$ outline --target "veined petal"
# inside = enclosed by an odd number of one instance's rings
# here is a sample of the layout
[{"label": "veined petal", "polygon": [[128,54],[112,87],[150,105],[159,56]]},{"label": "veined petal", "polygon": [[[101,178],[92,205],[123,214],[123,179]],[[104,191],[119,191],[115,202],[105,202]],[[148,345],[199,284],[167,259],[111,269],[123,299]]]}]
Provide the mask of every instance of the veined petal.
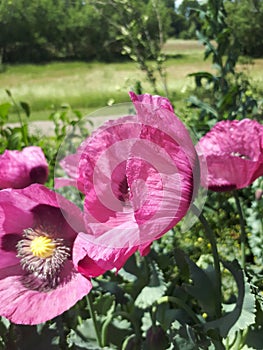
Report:
[{"label": "veined petal", "polygon": [[202,162],[206,162],[208,170],[207,176],[202,178],[201,181],[203,186],[215,191],[227,191],[235,189],[240,189],[248,186],[258,177],[263,175],[263,126],[256,121],[248,119],[244,119],[240,121],[222,121],[218,123],[204,136],[200,140],[196,147],[198,153]]},{"label": "veined petal", "polygon": [[22,151],[12,150],[6,150],[0,157],[0,189],[9,188],[23,188],[28,186],[33,183],[45,183],[48,177],[48,165],[42,149],[39,147],[33,146],[24,148]]},{"label": "veined petal", "polygon": [[92,242],[93,238],[85,233],[79,233],[74,243],[73,252],[73,261],[78,271],[85,275],[87,277],[95,277],[104,273],[109,270],[116,269],[117,271],[124,265],[127,260],[137,249],[137,247],[125,248],[113,248],[98,244]]},{"label": "veined petal", "polygon": [[85,296],[91,290],[92,286],[91,282],[86,278],[80,274],[75,272],[71,272],[73,269],[72,263],[69,262],[65,268],[65,274],[68,273],[68,280],[62,283],[56,289],[45,292],[40,292],[36,290],[29,289],[25,284],[25,277],[21,273],[18,268],[9,269],[7,277],[5,271],[0,270],[0,315],[7,318],[14,323],[21,324],[33,325],[45,322],[59,315],[70,308],[79,300]]}]

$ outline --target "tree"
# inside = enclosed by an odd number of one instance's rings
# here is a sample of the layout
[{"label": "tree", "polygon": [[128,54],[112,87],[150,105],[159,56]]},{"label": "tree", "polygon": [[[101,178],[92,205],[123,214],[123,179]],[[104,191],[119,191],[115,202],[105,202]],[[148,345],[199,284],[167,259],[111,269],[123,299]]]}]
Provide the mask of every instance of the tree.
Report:
[{"label": "tree", "polygon": [[[166,95],[168,94],[166,82],[166,78],[163,64],[165,57],[162,51],[163,46],[170,28],[170,9],[166,7],[164,2],[160,0],[150,0],[146,1],[140,0],[108,0],[104,1],[92,1],[94,7],[103,17],[107,18],[110,25],[111,25],[112,41],[119,44],[119,49],[123,54],[128,56],[138,64],[141,70],[145,72],[148,80],[152,86],[154,93],[158,93],[156,84],[157,74],[161,79]],[[148,60],[151,60],[155,63],[153,64]]]},{"label": "tree", "polygon": [[263,25],[262,27],[263,19],[263,2],[259,0],[234,0],[226,3],[226,10],[228,14],[227,21],[231,29],[236,35],[240,43],[241,49],[243,54],[248,55],[252,57],[263,57]]},{"label": "tree", "polygon": [[[197,32],[199,39],[205,47],[205,59],[211,56],[213,65],[216,70],[215,74],[208,72],[198,72],[190,75],[196,78],[195,79],[197,90],[205,92],[201,99],[196,96],[189,97],[189,100],[193,106],[201,109],[200,117],[204,122],[203,127],[209,124],[210,117],[215,121],[225,119],[229,119],[244,118],[258,113],[257,105],[257,101],[252,94],[253,90],[246,76],[236,70],[236,65],[241,52],[241,47],[236,35],[229,26],[227,21],[228,17],[225,7],[225,2],[222,0],[208,0],[206,12],[199,8],[196,9],[200,16],[202,25],[201,30]],[[203,86],[206,89],[202,90]]]}]

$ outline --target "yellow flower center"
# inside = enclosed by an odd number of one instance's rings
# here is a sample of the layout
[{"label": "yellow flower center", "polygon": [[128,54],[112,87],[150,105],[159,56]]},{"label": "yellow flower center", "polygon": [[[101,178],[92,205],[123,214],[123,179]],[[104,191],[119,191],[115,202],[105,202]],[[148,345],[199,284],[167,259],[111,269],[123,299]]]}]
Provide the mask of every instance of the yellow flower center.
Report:
[{"label": "yellow flower center", "polygon": [[40,258],[47,258],[53,255],[53,253],[56,247],[56,245],[52,239],[48,237],[44,236],[37,236],[32,240],[30,245],[30,249],[33,255]]}]

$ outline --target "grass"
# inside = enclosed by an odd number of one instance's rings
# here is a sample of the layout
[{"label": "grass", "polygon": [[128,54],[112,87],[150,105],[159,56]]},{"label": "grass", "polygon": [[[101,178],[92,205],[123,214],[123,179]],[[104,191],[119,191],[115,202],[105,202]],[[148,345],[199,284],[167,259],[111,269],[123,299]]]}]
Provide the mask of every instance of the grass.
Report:
[{"label": "grass", "polygon": [[[6,66],[6,70],[0,74],[0,103],[9,101],[5,89],[10,90],[16,101],[24,101],[29,103],[32,111],[31,120],[46,120],[51,112],[66,103],[86,114],[112,103],[128,102],[129,98],[127,92],[134,87],[136,81],[141,80],[144,92],[152,92],[150,85],[146,82],[144,73],[140,71],[135,63],[125,61],[121,63],[98,63],[72,62],[62,63],[55,62],[44,65],[18,65]],[[203,61],[203,47],[197,42],[193,40],[188,41],[180,40],[169,40],[165,46],[165,52],[170,56],[166,63],[168,88],[178,102],[182,104],[188,87],[193,85],[193,81],[186,76],[190,73],[205,70],[212,70],[211,61]],[[256,84],[263,71],[263,60],[255,60],[253,65],[246,65],[249,73]],[[10,121],[14,121],[16,117],[12,112]],[[158,87],[161,94],[163,89],[160,83]]]}]

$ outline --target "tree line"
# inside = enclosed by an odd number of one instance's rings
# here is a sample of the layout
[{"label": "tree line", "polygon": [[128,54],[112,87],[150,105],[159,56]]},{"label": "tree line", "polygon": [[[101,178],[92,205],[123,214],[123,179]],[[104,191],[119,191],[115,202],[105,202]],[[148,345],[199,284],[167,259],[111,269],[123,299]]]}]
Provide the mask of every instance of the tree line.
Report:
[{"label": "tree line", "polygon": [[[0,58],[3,63],[32,62],[45,62],[53,60],[87,60],[114,61],[119,59],[130,50],[136,46],[137,54],[146,49],[149,51],[148,59],[154,54],[154,50],[158,50],[169,37],[175,38],[196,39],[196,33],[204,24],[201,14],[207,5],[196,0],[184,0],[179,7],[175,8],[173,0],[103,0],[99,1],[89,0],[0,0]],[[263,4],[262,0],[225,0],[225,6],[229,28],[239,42],[241,53],[254,57],[263,57]],[[127,45],[127,36],[133,36],[133,40]],[[152,45],[150,51],[148,45],[143,45],[150,41]],[[213,0],[215,8],[218,0]]]}]

